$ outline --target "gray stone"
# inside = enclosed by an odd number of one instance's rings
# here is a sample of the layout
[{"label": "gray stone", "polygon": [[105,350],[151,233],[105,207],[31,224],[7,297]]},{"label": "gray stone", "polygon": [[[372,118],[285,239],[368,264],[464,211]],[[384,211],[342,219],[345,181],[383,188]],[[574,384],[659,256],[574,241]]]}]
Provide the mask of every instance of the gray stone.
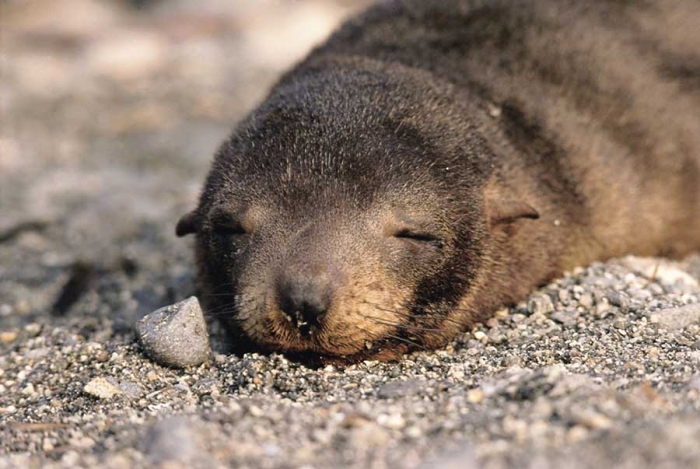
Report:
[{"label": "gray stone", "polygon": [[580,306],[581,306],[587,310],[591,309],[594,303],[593,296],[590,292],[585,292],[587,293],[582,294],[579,300],[579,302]]},{"label": "gray stone", "polygon": [[622,308],[627,308],[630,303],[630,299],[628,295],[623,292],[615,290],[611,290],[607,292],[607,297],[610,303],[614,306]]},{"label": "gray stone", "polygon": [[464,449],[452,451],[445,455],[434,460],[425,461],[424,463],[419,466],[419,469],[469,469],[482,467],[479,463],[474,450],[471,446]]},{"label": "gray stone", "polygon": [[534,295],[528,302],[527,308],[531,314],[546,314],[551,312],[555,309],[551,298],[547,295]]},{"label": "gray stone", "polygon": [[385,399],[389,399],[413,395],[415,395],[421,392],[425,386],[424,380],[414,379],[410,379],[404,381],[400,380],[389,382],[380,387],[377,392],[378,397]]},{"label": "gray stone", "polygon": [[579,315],[577,311],[573,310],[567,311],[559,311],[552,313],[551,318],[556,321],[568,327],[574,326],[577,322]]},{"label": "gray stone", "polygon": [[208,333],[205,320],[198,301],[194,296],[183,301],[157,310],[143,317],[137,324],[137,335],[147,355],[160,364],[172,367],[181,368],[200,365],[209,358],[210,352]]},{"label": "gray stone", "polygon": [[679,307],[663,309],[654,312],[651,316],[651,321],[657,323],[662,328],[671,331],[675,331],[680,330],[692,324],[700,321],[700,302]]},{"label": "gray stone", "polygon": [[185,417],[179,416],[173,416],[155,423],[149,430],[146,435],[145,442],[145,452],[150,460],[157,463],[161,463],[175,461],[185,464],[192,462],[196,459],[201,450],[201,443],[198,437],[197,432],[193,430],[192,425]]}]

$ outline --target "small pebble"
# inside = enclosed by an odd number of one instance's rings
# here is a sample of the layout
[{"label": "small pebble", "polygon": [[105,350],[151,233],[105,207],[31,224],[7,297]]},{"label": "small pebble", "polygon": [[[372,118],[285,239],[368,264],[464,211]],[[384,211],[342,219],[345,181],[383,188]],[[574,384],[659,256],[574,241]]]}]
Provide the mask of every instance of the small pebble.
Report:
[{"label": "small pebble", "polygon": [[18,335],[16,331],[4,331],[0,332],[0,342],[4,343],[5,344],[9,344],[13,342],[17,339]]},{"label": "small pebble", "polygon": [[580,305],[587,310],[591,309],[593,305],[593,295],[589,292],[587,292],[580,296],[579,303]]},{"label": "small pebble", "polygon": [[550,297],[546,295],[537,295],[532,297],[528,303],[528,311],[532,314],[546,314],[551,312],[555,309],[552,301]]},{"label": "small pebble", "polygon": [[182,416],[170,416],[152,425],[148,430],[145,436],[145,451],[150,461],[161,467],[171,467],[167,464],[177,462],[185,464],[181,467],[192,467],[197,457],[202,451],[200,438],[188,419]]},{"label": "small pebble", "polygon": [[485,396],[483,390],[476,388],[477,389],[472,389],[467,392],[467,400],[471,403],[477,404],[483,402]]},{"label": "small pebble", "polygon": [[93,379],[87,383],[83,389],[83,391],[87,394],[101,399],[108,400],[122,392],[115,386],[104,378],[99,377]]},{"label": "small pebble", "polygon": [[612,290],[608,292],[607,297],[611,305],[623,308],[628,307],[629,303],[629,297],[624,293],[616,290]]}]

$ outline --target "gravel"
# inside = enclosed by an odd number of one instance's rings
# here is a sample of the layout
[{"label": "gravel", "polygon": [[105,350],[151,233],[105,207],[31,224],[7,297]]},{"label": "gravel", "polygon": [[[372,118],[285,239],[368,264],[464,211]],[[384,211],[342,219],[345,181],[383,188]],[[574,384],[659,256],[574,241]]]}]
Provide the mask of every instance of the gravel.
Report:
[{"label": "gravel", "polygon": [[[16,337],[0,358],[0,418],[4,455],[0,467],[90,467],[98,464],[113,467],[166,464],[181,467],[450,467],[462,460],[465,467],[662,467],[697,467],[700,406],[700,320],[673,331],[650,318],[699,305],[700,293],[682,282],[671,284],[638,275],[627,266],[635,257],[621,262],[599,263],[572,272],[462,337],[441,351],[415,353],[395,363],[364,362],[353,366],[312,369],[278,355],[237,357],[215,350],[212,361],[183,370],[162,367],[144,357],[133,335],[114,335],[98,343],[102,325],[89,334],[70,324],[37,327],[33,323],[16,330]],[[616,292],[629,296],[645,284],[650,295],[619,307],[605,301]],[[578,299],[588,295],[610,305],[603,316],[582,306]],[[553,297],[551,313],[530,312],[532,298]],[[697,255],[681,263],[658,260],[671,268],[687,271],[700,260]],[[222,343],[219,330],[212,324],[212,334]]]},{"label": "gravel", "polygon": [[173,305],[166,306],[148,314],[139,320],[136,326],[136,334],[146,354],[159,364],[179,368],[202,365],[209,357],[210,351],[207,327],[203,313],[198,300],[194,296]]},{"label": "gravel", "polygon": [[473,467],[494,468],[700,468],[700,254],[682,260],[625,258],[578,268],[458,338],[442,350],[412,354],[392,363],[363,362],[349,367],[309,368],[278,355],[247,354],[241,357],[226,353],[226,340],[216,323],[208,324],[212,353],[204,364],[182,368],[165,367],[145,356],[135,330],[144,314],[195,295],[190,241],[173,237],[175,219],[192,208],[216,145],[299,53],[312,45],[295,43],[299,18],[313,15],[322,31],[360,3],[311,0],[292,2],[158,2],[134,11],[118,2],[54,1],[52,9],[32,8],[33,2],[9,2],[0,18],[4,53],[9,56],[1,78],[3,115],[12,117],[0,130],[0,385],[0,468],[150,467],[187,468],[429,468]]}]

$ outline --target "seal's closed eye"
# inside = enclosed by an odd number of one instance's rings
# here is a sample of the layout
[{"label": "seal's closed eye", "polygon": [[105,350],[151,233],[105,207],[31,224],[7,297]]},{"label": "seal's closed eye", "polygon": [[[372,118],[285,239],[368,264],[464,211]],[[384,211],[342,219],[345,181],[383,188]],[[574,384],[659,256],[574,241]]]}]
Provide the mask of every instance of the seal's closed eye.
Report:
[{"label": "seal's closed eye", "polygon": [[402,228],[395,233],[392,237],[416,243],[426,244],[434,248],[439,249],[443,247],[444,243],[442,239],[430,233],[423,231],[415,231],[408,228]]},{"label": "seal's closed eye", "polygon": [[402,210],[397,210],[390,214],[384,229],[384,233],[387,237],[410,243],[415,246],[420,245],[438,249],[442,248],[445,244],[443,238],[430,219],[423,214],[410,214]]},{"label": "seal's closed eye", "polygon": [[539,212],[533,207],[527,203],[519,200],[501,199],[493,199],[488,201],[488,216],[491,227],[509,224],[523,218],[535,220],[540,218]]},{"label": "seal's closed eye", "polygon": [[243,235],[247,234],[247,231],[240,220],[234,216],[228,213],[223,212],[214,215],[211,219],[212,232],[217,235],[226,236]]}]

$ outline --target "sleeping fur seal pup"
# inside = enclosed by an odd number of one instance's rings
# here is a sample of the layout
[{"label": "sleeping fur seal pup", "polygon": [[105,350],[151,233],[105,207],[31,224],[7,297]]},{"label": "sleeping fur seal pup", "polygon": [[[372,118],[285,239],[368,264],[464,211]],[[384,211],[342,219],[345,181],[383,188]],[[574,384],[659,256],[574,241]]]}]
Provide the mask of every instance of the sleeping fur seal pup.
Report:
[{"label": "sleeping fur seal pup", "polygon": [[217,153],[196,209],[178,222],[177,235],[194,234],[199,283],[206,310],[225,321],[238,344],[258,350],[279,351],[336,362],[394,358],[408,350],[439,347],[501,306],[521,300],[529,291],[575,266],[626,254],[679,256],[700,248],[700,27],[700,3],[696,0],[398,0],[381,3],[346,24],[278,82],[265,101],[240,124]]}]

